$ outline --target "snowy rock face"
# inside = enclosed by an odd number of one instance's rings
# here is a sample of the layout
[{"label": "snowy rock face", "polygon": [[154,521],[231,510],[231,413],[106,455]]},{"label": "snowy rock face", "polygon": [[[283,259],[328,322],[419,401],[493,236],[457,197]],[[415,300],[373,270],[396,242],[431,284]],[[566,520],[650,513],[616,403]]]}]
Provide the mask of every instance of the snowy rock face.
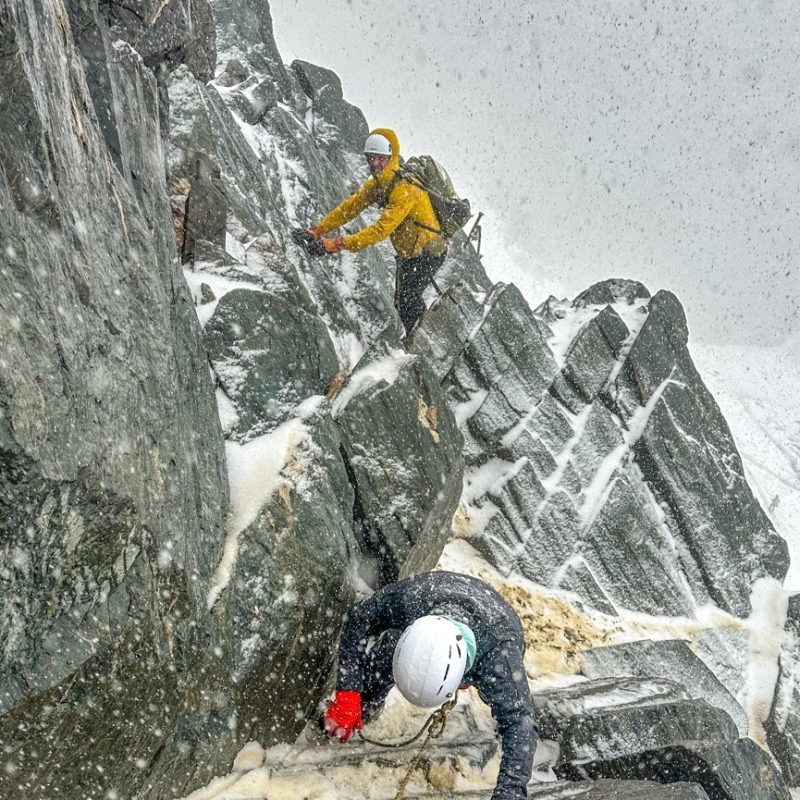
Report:
[{"label": "snowy rock face", "polygon": [[701,660],[693,653],[685,642],[677,640],[652,641],[643,640],[612,646],[598,647],[586,652],[582,659],[582,674],[591,679],[619,678],[627,676],[675,681],[685,688],[686,696],[691,699],[704,700],[716,708],[723,710],[735,725],[734,731],[746,736],[749,724],[742,708],[731,693]]},{"label": "snowy rock face", "polygon": [[[111,1],[107,5],[107,23],[116,36],[130,43],[148,65],[158,70],[163,67],[171,68],[180,64],[186,64],[200,80],[207,80],[212,76],[215,62],[214,35],[214,22],[208,0],[172,0],[168,3],[158,0],[144,0],[132,8],[129,4]],[[81,2],[73,5],[91,7],[91,3]]]},{"label": "snowy rock face", "polygon": [[408,355],[393,342],[385,340],[376,344],[361,361],[351,378],[333,404],[333,415],[343,434],[342,450],[356,495],[355,515],[362,554],[362,576],[374,587],[429,569],[435,565],[450,534],[450,523],[460,498],[463,472],[462,439],[436,377],[422,359]]},{"label": "snowy rock face", "polygon": [[684,741],[668,747],[642,749],[634,755],[588,762],[565,768],[563,775],[571,779],[602,778],[657,781],[661,783],[697,783],[704,789],[708,797],[720,800],[791,800],[790,793],[767,753],[761,749],[749,738],[730,742]]},{"label": "snowy rock face", "polygon": [[221,552],[227,495],[223,442],[203,343],[192,302],[177,260],[165,183],[157,82],[138,54],[109,30],[95,3],[21,3],[6,4],[2,11],[0,89],[0,285],[0,521],[2,557],[0,576],[0,737],[3,747],[0,793],[5,797],[103,797],[114,787],[128,786],[127,796],[173,772],[207,774],[203,749],[231,753],[229,680],[205,692],[223,637],[206,610],[206,588]]},{"label": "snowy rock face", "polygon": [[[549,302],[534,316],[513,287],[497,287],[480,301],[473,293],[455,292],[424,320],[412,347],[420,353],[437,354],[439,374],[466,438],[467,469],[460,532],[501,571],[518,570],[541,585],[575,592],[589,604],[610,614],[622,608],[667,615],[690,615],[695,606],[710,600],[733,615],[748,616],[752,581],[764,576],[782,579],[788,567],[787,549],[746,485],[741,462],[724,418],[695,370],[688,352],[686,322],[677,298],[664,290],[653,296],[632,282],[614,281],[586,292],[570,307]],[[590,304],[598,297],[617,297],[616,303],[599,306]]]},{"label": "snowy rock face", "polygon": [[[214,574],[208,600],[214,614],[232,621],[230,648],[236,685],[237,735],[242,744],[252,737],[268,746],[297,736],[326,688],[342,618],[354,601],[354,584],[379,585],[435,566],[447,538],[462,488],[462,438],[438,379],[424,359],[404,352],[393,306],[393,268],[378,249],[339,258],[311,259],[290,239],[293,227],[309,225],[349,193],[349,181],[365,178],[361,149],[367,129],[362,113],[345,102],[338,77],[323,68],[296,61],[288,71],[273,60],[274,42],[255,40],[268,34],[268,6],[214,3],[220,56],[216,78],[204,86],[183,66],[167,80],[170,103],[169,185],[184,193],[186,277],[198,305],[227,445],[232,500],[224,554]],[[471,265],[474,281],[488,283],[482,268],[461,239],[461,262]],[[222,203],[227,233],[224,250],[217,236]],[[462,276],[443,274],[443,287]]]},{"label": "snowy rock face", "polygon": [[787,615],[787,634],[780,658],[780,672],[772,706],[766,725],[766,735],[771,751],[780,765],[787,783],[791,786],[800,786],[800,595],[795,595],[789,601],[789,607]]},{"label": "snowy rock face", "polygon": [[[688,616],[702,602],[744,617],[753,580],[785,574],[786,552],[750,493],[727,427],[688,357],[684,316],[675,297],[624,280],[599,283],[568,305],[552,299],[534,313],[514,286],[493,285],[463,234],[427,295],[432,309],[405,343],[393,306],[393,263],[386,247],[313,260],[292,242],[290,229],[315,222],[367,175],[359,152],[368,124],[346,100],[336,74],[307,62],[281,63],[265,0],[212,0],[213,20],[203,0],[96,6],[83,1],[63,5],[13,3],[0,21],[0,223],[2,227],[0,399],[0,597],[0,794],[11,797],[176,797],[227,771],[237,749],[251,739],[266,746],[295,739],[327,690],[343,615],[361,589],[434,567],[452,529],[506,574],[516,570],[544,586],[574,592],[588,608]],[[586,695],[544,699],[570,774],[669,780],[669,772],[637,773],[643,746],[667,763],[681,746],[682,781],[720,761],[707,796],[725,797],[734,772],[773,774],[731,727],[745,727],[732,697],[710,679],[697,694],[646,685],[664,651],[642,647],[637,701],[621,709],[614,691],[593,683],[606,708],[593,729],[584,719]],[[570,797],[703,797],[689,784],[673,789],[612,781],[573,786]],[[787,659],[774,728],[786,743],[786,764],[795,759],[797,691]],[[600,678],[617,654],[598,652],[584,663],[584,676]],[[485,766],[495,746],[492,732],[474,746],[474,763]],[[638,746],[619,729],[641,731]]]},{"label": "snowy rock face", "polygon": [[608,679],[587,682],[571,687],[537,695],[535,699],[543,737],[558,742],[560,750],[558,770],[574,770],[591,761],[603,761],[630,755],[688,740],[730,742],[738,740],[739,736],[734,722],[723,710],[701,701],[693,700],[680,685],[666,680]]}]

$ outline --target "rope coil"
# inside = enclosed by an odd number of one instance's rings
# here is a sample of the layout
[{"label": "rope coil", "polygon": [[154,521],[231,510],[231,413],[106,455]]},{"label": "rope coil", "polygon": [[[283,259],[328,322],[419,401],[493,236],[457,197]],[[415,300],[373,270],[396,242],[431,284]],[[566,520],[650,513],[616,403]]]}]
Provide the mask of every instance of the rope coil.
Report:
[{"label": "rope coil", "polygon": [[447,713],[457,704],[458,692],[457,690],[453,699],[447,702],[429,716],[417,734],[410,739],[400,742],[380,742],[364,736],[360,730],[357,731],[358,735],[364,742],[385,748],[401,748],[415,743],[427,729],[427,736],[417,752],[400,784],[398,791],[395,796],[394,800],[402,800],[408,783],[413,772],[416,768],[429,741],[440,738],[445,730],[447,719]]}]

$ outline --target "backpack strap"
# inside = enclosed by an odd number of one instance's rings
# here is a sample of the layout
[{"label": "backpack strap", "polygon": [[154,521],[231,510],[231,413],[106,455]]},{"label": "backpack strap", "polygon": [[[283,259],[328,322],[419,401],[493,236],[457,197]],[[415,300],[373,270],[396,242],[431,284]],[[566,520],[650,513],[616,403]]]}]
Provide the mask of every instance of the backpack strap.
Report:
[{"label": "backpack strap", "polygon": [[391,195],[394,189],[403,178],[398,170],[386,188],[385,194],[381,189],[377,205],[381,208],[385,208],[389,201]]},{"label": "backpack strap", "polygon": [[441,236],[441,232],[439,229],[433,228],[417,221],[412,219],[412,223],[418,227]]},{"label": "backpack strap", "polygon": [[[384,204],[388,203],[388,199],[391,192],[400,181],[405,181],[415,186],[430,195],[431,191],[414,175],[409,172],[401,165],[400,169],[395,170],[395,176],[390,183],[387,189],[386,200]],[[415,220],[410,221],[418,227],[438,235],[442,235],[441,230],[426,225]]]}]

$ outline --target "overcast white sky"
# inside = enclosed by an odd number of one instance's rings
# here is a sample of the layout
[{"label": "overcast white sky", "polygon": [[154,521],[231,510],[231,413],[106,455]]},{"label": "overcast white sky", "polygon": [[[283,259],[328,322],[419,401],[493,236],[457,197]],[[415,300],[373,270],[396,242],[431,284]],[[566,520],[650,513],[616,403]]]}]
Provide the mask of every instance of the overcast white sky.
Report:
[{"label": "overcast white sky", "polygon": [[800,8],[795,0],[725,0],[721,2],[680,2],[641,0],[590,0],[569,4],[562,0],[508,1],[271,0],[275,34],[284,62],[300,58],[334,69],[341,78],[346,99],[363,109],[370,125],[394,127],[406,154],[430,152],[447,167],[458,189],[488,214],[484,228],[487,270],[494,279],[523,272],[542,292],[555,288],[570,297],[597,280],[618,275],[642,280],[650,289],[671,288],[685,304],[693,338],[706,341],[749,342],[800,330],[798,260],[800,241]]}]

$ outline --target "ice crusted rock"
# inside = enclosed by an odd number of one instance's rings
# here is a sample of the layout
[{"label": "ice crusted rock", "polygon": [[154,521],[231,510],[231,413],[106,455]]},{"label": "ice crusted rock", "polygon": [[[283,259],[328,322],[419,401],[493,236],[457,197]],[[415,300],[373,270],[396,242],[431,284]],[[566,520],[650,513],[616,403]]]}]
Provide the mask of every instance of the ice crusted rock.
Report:
[{"label": "ice crusted rock", "polygon": [[741,735],[747,735],[748,722],[742,707],[713,673],[689,648],[685,642],[678,640],[640,641],[594,648],[585,652],[582,657],[582,673],[592,679],[627,676],[679,681],[690,698],[705,700],[713,706],[723,709],[735,723]]},{"label": "ice crusted rock", "polygon": [[789,786],[795,787],[800,786],[800,594],[790,598],[787,616],[786,634],[781,651],[779,663],[780,672],[771,710],[765,725],[767,739],[770,749],[780,766],[784,779]]},{"label": "ice crusted rock", "polygon": [[783,578],[788,567],[786,544],[772,527],[746,483],[743,468],[725,420],[694,367],[687,348],[688,331],[680,303],[668,292],[650,293],[634,282],[611,281],[598,284],[568,307],[552,300],[547,323],[531,313],[522,298],[497,286],[487,297],[454,288],[424,319],[412,338],[412,350],[431,355],[465,437],[465,537],[502,572],[517,570],[540,584],[571,591],[607,614],[625,608],[654,614],[691,615],[696,605],[712,601],[740,618],[749,615],[751,584],[759,577]]},{"label": "ice crusted rock", "polygon": [[[227,770],[246,741],[284,744],[295,740],[327,690],[341,621],[365,578],[374,585],[435,565],[460,499],[459,531],[505,574],[516,571],[610,614],[628,610],[688,616],[702,602],[745,616],[753,580],[785,574],[786,552],[749,491],[728,428],[690,361],[685,318],[676,297],[621,280],[603,282],[570,302],[549,300],[534,314],[515,286],[493,285],[463,233],[425,296],[432,307],[411,337],[400,344],[390,247],[313,260],[291,241],[290,229],[316,221],[367,176],[360,150],[367,121],[346,101],[337,75],[305,62],[281,63],[266,0],[213,0],[214,21],[201,0],[102,6],[79,0],[63,6],[8,3],[0,27],[4,65],[0,73],[0,339],[0,549],[0,795],[27,800],[44,796],[165,798],[183,796]],[[691,700],[651,689],[620,704],[605,690],[573,689],[569,715],[561,698],[543,699],[543,712],[576,770],[638,778],[638,764],[654,766],[649,779],[703,780],[710,797],[784,796],[761,752],[731,737],[725,710],[742,726],[741,712],[710,678],[690,664]],[[787,638],[776,704],[766,729],[788,780],[797,781],[795,647]],[[495,734],[476,724],[431,748],[439,787],[463,767],[480,772],[497,751]],[[632,780],[534,787],[531,796],[697,798],[705,795],[693,782],[672,787]],[[608,659],[617,675],[629,661],[646,677],[665,659],[662,651]],[[401,776],[412,751],[368,756]],[[359,765],[364,753],[350,751],[345,769]],[[589,713],[593,690],[605,705]],[[639,752],[625,731],[640,731]]]},{"label": "ice crusted rock", "polygon": [[748,738],[732,742],[685,741],[667,747],[643,750],[635,755],[605,760],[590,760],[577,765],[566,765],[560,769],[564,777],[579,779],[613,778],[623,780],[645,779],[664,783],[687,782],[698,783],[712,800],[790,800],[790,793],[768,754]]},{"label": "ice crusted rock", "polygon": [[703,701],[694,700],[678,683],[658,679],[609,678],[602,680],[594,680],[563,689],[537,694],[535,698],[543,737],[557,741],[560,747],[560,757],[556,769],[561,771],[564,765],[574,765],[576,769],[586,762],[611,759],[626,756],[688,740],[732,742],[739,738],[736,725],[726,712]]}]

